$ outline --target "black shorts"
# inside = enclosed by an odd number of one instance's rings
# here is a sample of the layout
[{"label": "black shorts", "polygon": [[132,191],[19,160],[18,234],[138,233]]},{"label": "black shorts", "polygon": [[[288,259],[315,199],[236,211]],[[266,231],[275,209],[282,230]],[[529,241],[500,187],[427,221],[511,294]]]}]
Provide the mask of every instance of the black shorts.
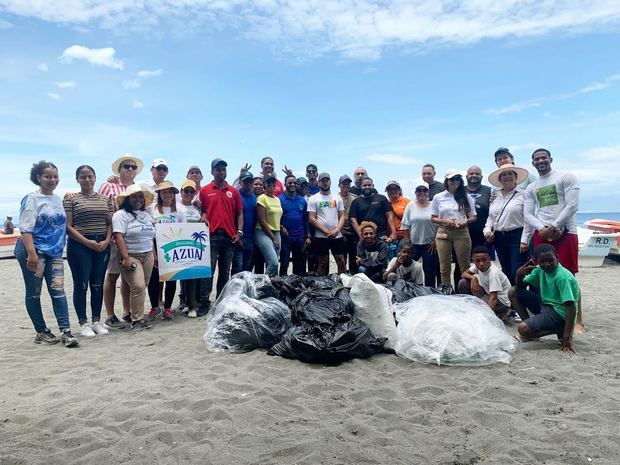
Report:
[{"label": "black shorts", "polygon": [[345,255],[346,251],[346,243],[344,238],[342,237],[336,239],[332,238],[325,238],[315,237],[313,240],[313,246],[314,252],[317,257],[321,257],[329,255],[330,250],[333,256],[341,255]]},{"label": "black shorts", "polygon": [[565,321],[555,310],[551,305],[543,304],[539,295],[533,292],[521,288],[517,288],[517,297],[521,303],[525,305],[528,310],[534,315],[524,321],[532,332],[553,331],[562,339],[565,325]]}]

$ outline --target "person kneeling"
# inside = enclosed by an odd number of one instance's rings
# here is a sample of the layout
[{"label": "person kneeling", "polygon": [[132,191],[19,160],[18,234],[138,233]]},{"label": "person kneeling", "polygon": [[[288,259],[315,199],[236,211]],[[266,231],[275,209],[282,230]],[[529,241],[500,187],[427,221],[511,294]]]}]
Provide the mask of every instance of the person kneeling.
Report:
[{"label": "person kneeling", "polygon": [[491,261],[489,250],[483,246],[476,246],[472,251],[472,258],[473,264],[467,271],[463,272],[462,277],[458,284],[458,289],[459,293],[473,295],[486,302],[495,313],[498,318],[505,320],[510,314],[510,307],[511,303],[508,295],[511,285],[505,274],[495,265]]},{"label": "person kneeling", "polygon": [[[576,304],[579,300],[580,291],[578,283],[574,275],[559,263],[554,247],[549,244],[541,244],[534,251],[535,262],[530,260],[516,271],[516,286],[512,287],[509,293],[512,304],[524,321],[517,327],[520,334],[524,339],[533,339],[552,334],[557,334],[563,352],[574,352],[572,345],[572,336],[576,318]],[[526,289],[527,284],[538,289],[539,295]],[[528,310],[534,315],[530,318]]]},{"label": "person kneeling", "polygon": [[360,229],[362,236],[362,240],[358,242],[356,262],[359,267],[359,272],[365,274],[374,282],[379,283],[383,282],[383,273],[387,264],[387,260],[388,248],[386,242],[376,237],[377,226],[374,222],[368,221],[363,221],[360,225]]},{"label": "person kneeling", "polygon": [[401,279],[422,286],[424,285],[424,277],[422,265],[412,259],[412,250],[410,245],[404,245],[398,256],[393,258],[389,263],[387,269],[383,274],[383,281],[393,281],[397,279]]}]

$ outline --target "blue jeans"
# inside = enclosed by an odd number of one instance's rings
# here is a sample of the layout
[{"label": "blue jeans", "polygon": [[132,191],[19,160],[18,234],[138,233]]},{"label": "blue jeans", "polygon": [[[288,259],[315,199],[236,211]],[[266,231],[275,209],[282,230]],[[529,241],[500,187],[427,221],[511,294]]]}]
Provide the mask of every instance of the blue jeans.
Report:
[{"label": "blue jeans", "polygon": [[21,267],[25,285],[25,305],[36,332],[42,332],[47,328],[42,311],[40,297],[43,279],[45,279],[49,293],[51,297],[53,309],[60,331],[70,328],[68,312],[68,306],[64,289],[64,265],[62,256],[53,258],[45,255],[39,254],[39,267],[43,272],[43,276],[36,276],[35,272],[31,271],[27,268],[27,258],[28,254],[20,238],[15,247],[14,253]]},{"label": "blue jeans", "polygon": [[[266,233],[261,229],[256,229],[254,235],[255,244],[264,256],[266,264],[266,274],[272,277],[277,276],[278,272],[279,254],[279,250],[274,245],[274,243]],[[281,242],[280,231],[272,232],[277,241]]]},{"label": "blue jeans", "polygon": [[494,243],[498,258],[504,273],[508,278],[511,284],[515,285],[516,270],[528,260],[528,253],[520,253],[520,242],[523,229],[519,228],[514,230],[505,232],[495,231]]},{"label": "blue jeans", "polygon": [[436,287],[437,284],[439,263],[437,253],[431,253],[428,249],[429,244],[412,244],[412,259],[418,261],[421,257],[425,280],[425,286],[430,287]]},{"label": "blue jeans", "polygon": [[231,274],[232,275],[236,274],[242,271],[252,271],[253,266],[254,252],[254,246],[253,237],[248,237],[243,239],[243,249],[235,246],[232,265]]},{"label": "blue jeans", "polygon": [[[73,303],[78,319],[80,326],[88,321],[86,307],[86,294],[90,283],[90,300],[92,316],[92,322],[99,321],[101,313],[103,298],[103,284],[110,255],[110,247],[100,252],[95,251],[73,239],[69,237],[67,245],[67,260],[72,273],[74,286],[73,295]],[[105,240],[105,234],[99,235],[85,235],[87,239],[94,240],[98,242]]]},{"label": "blue jeans", "polygon": [[305,251],[304,247],[305,243],[305,239],[303,238],[289,238],[282,240],[281,246],[280,257],[281,262],[280,267],[280,275],[283,276],[287,275],[290,261],[290,256],[292,252],[293,270],[293,274],[300,276],[304,276],[306,272],[305,263]]},{"label": "blue jeans", "polygon": [[229,279],[232,261],[235,247],[232,243],[230,238],[223,230],[218,230],[210,234],[210,250],[211,268],[212,278],[201,278],[200,289],[200,301],[203,306],[209,302],[209,298],[212,291],[213,283],[213,277],[217,264],[218,274],[218,278],[216,287],[218,296]]}]

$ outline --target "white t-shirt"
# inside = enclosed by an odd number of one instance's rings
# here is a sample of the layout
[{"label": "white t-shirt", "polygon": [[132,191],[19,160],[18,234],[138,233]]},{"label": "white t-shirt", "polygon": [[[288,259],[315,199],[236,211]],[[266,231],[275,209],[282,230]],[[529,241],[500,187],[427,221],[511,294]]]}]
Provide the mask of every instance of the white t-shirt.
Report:
[{"label": "white t-shirt", "polygon": [[[344,205],[341,197],[337,194],[331,194],[325,195],[320,192],[313,195],[308,199],[308,212],[315,212],[318,222],[326,227],[327,229],[332,230],[338,225],[339,213],[344,211]],[[315,237],[322,238],[328,237],[320,229],[315,229]],[[342,233],[339,233],[336,238],[342,237]]]},{"label": "white t-shirt", "polygon": [[406,205],[401,224],[401,228],[404,230],[409,230],[411,243],[418,245],[428,244],[434,240],[436,235],[437,225],[431,222],[431,202],[425,207],[417,206],[415,200]]},{"label": "white t-shirt", "polygon": [[571,233],[577,233],[575,216],[578,209],[579,197],[579,187],[576,177],[572,174],[553,170],[539,178],[527,187],[525,195],[525,219],[531,226],[540,231],[543,227],[551,225],[561,230],[566,226]]},{"label": "white t-shirt", "polygon": [[[459,224],[467,223],[467,216],[464,211],[459,210],[458,204],[454,198],[453,194],[446,190],[435,195],[431,203],[431,214],[436,215],[441,219],[453,219]],[[476,215],[476,211],[474,199],[467,193],[467,200],[469,204],[470,211],[470,215]]]},{"label": "white t-shirt", "polygon": [[153,250],[153,240],[155,236],[154,220],[147,211],[138,211],[134,212],[136,216],[124,210],[118,210],[112,217],[113,233],[123,233],[124,239],[128,254],[136,254],[149,252]]},{"label": "white t-shirt", "polygon": [[186,222],[189,223],[199,223],[201,219],[201,212],[196,206],[192,205],[187,206],[179,202],[177,202],[176,206],[177,210],[183,214]]},{"label": "white t-shirt", "polygon": [[160,224],[167,223],[181,223],[185,222],[185,217],[182,211],[177,207],[177,212],[172,212],[171,207],[162,206],[163,213],[160,213],[156,206],[157,205],[146,207],[146,211],[151,215],[155,222]]},{"label": "white t-shirt", "polygon": [[[424,277],[423,268],[421,264],[414,260],[412,260],[412,264],[408,267],[402,264],[394,271],[398,278],[407,281],[412,282],[419,285],[424,285]],[[390,261],[387,268],[389,270],[397,262],[397,257],[393,257]]]},{"label": "white t-shirt", "polygon": [[468,271],[472,274],[476,275],[479,283],[486,293],[497,292],[498,301],[510,308],[511,304],[508,296],[508,292],[511,287],[510,282],[504,273],[492,263],[487,272],[481,272],[473,263]]}]

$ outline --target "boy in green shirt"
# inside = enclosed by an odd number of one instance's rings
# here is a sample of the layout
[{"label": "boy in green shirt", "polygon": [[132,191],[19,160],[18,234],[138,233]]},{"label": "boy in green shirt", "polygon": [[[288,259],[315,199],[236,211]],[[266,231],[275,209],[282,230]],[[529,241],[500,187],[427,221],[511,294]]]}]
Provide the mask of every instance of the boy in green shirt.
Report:
[{"label": "boy in green shirt", "polygon": [[[516,286],[511,288],[509,295],[512,306],[519,314],[523,321],[518,327],[519,334],[526,339],[532,339],[552,334],[557,334],[563,352],[574,352],[572,345],[572,336],[576,315],[576,307],[580,293],[577,281],[573,274],[558,263],[555,249],[549,244],[542,244],[535,249],[534,254],[537,263],[531,260],[517,270],[516,277]],[[538,289],[537,293],[525,289],[529,285]],[[532,317],[528,315],[528,310],[532,313]]]}]

